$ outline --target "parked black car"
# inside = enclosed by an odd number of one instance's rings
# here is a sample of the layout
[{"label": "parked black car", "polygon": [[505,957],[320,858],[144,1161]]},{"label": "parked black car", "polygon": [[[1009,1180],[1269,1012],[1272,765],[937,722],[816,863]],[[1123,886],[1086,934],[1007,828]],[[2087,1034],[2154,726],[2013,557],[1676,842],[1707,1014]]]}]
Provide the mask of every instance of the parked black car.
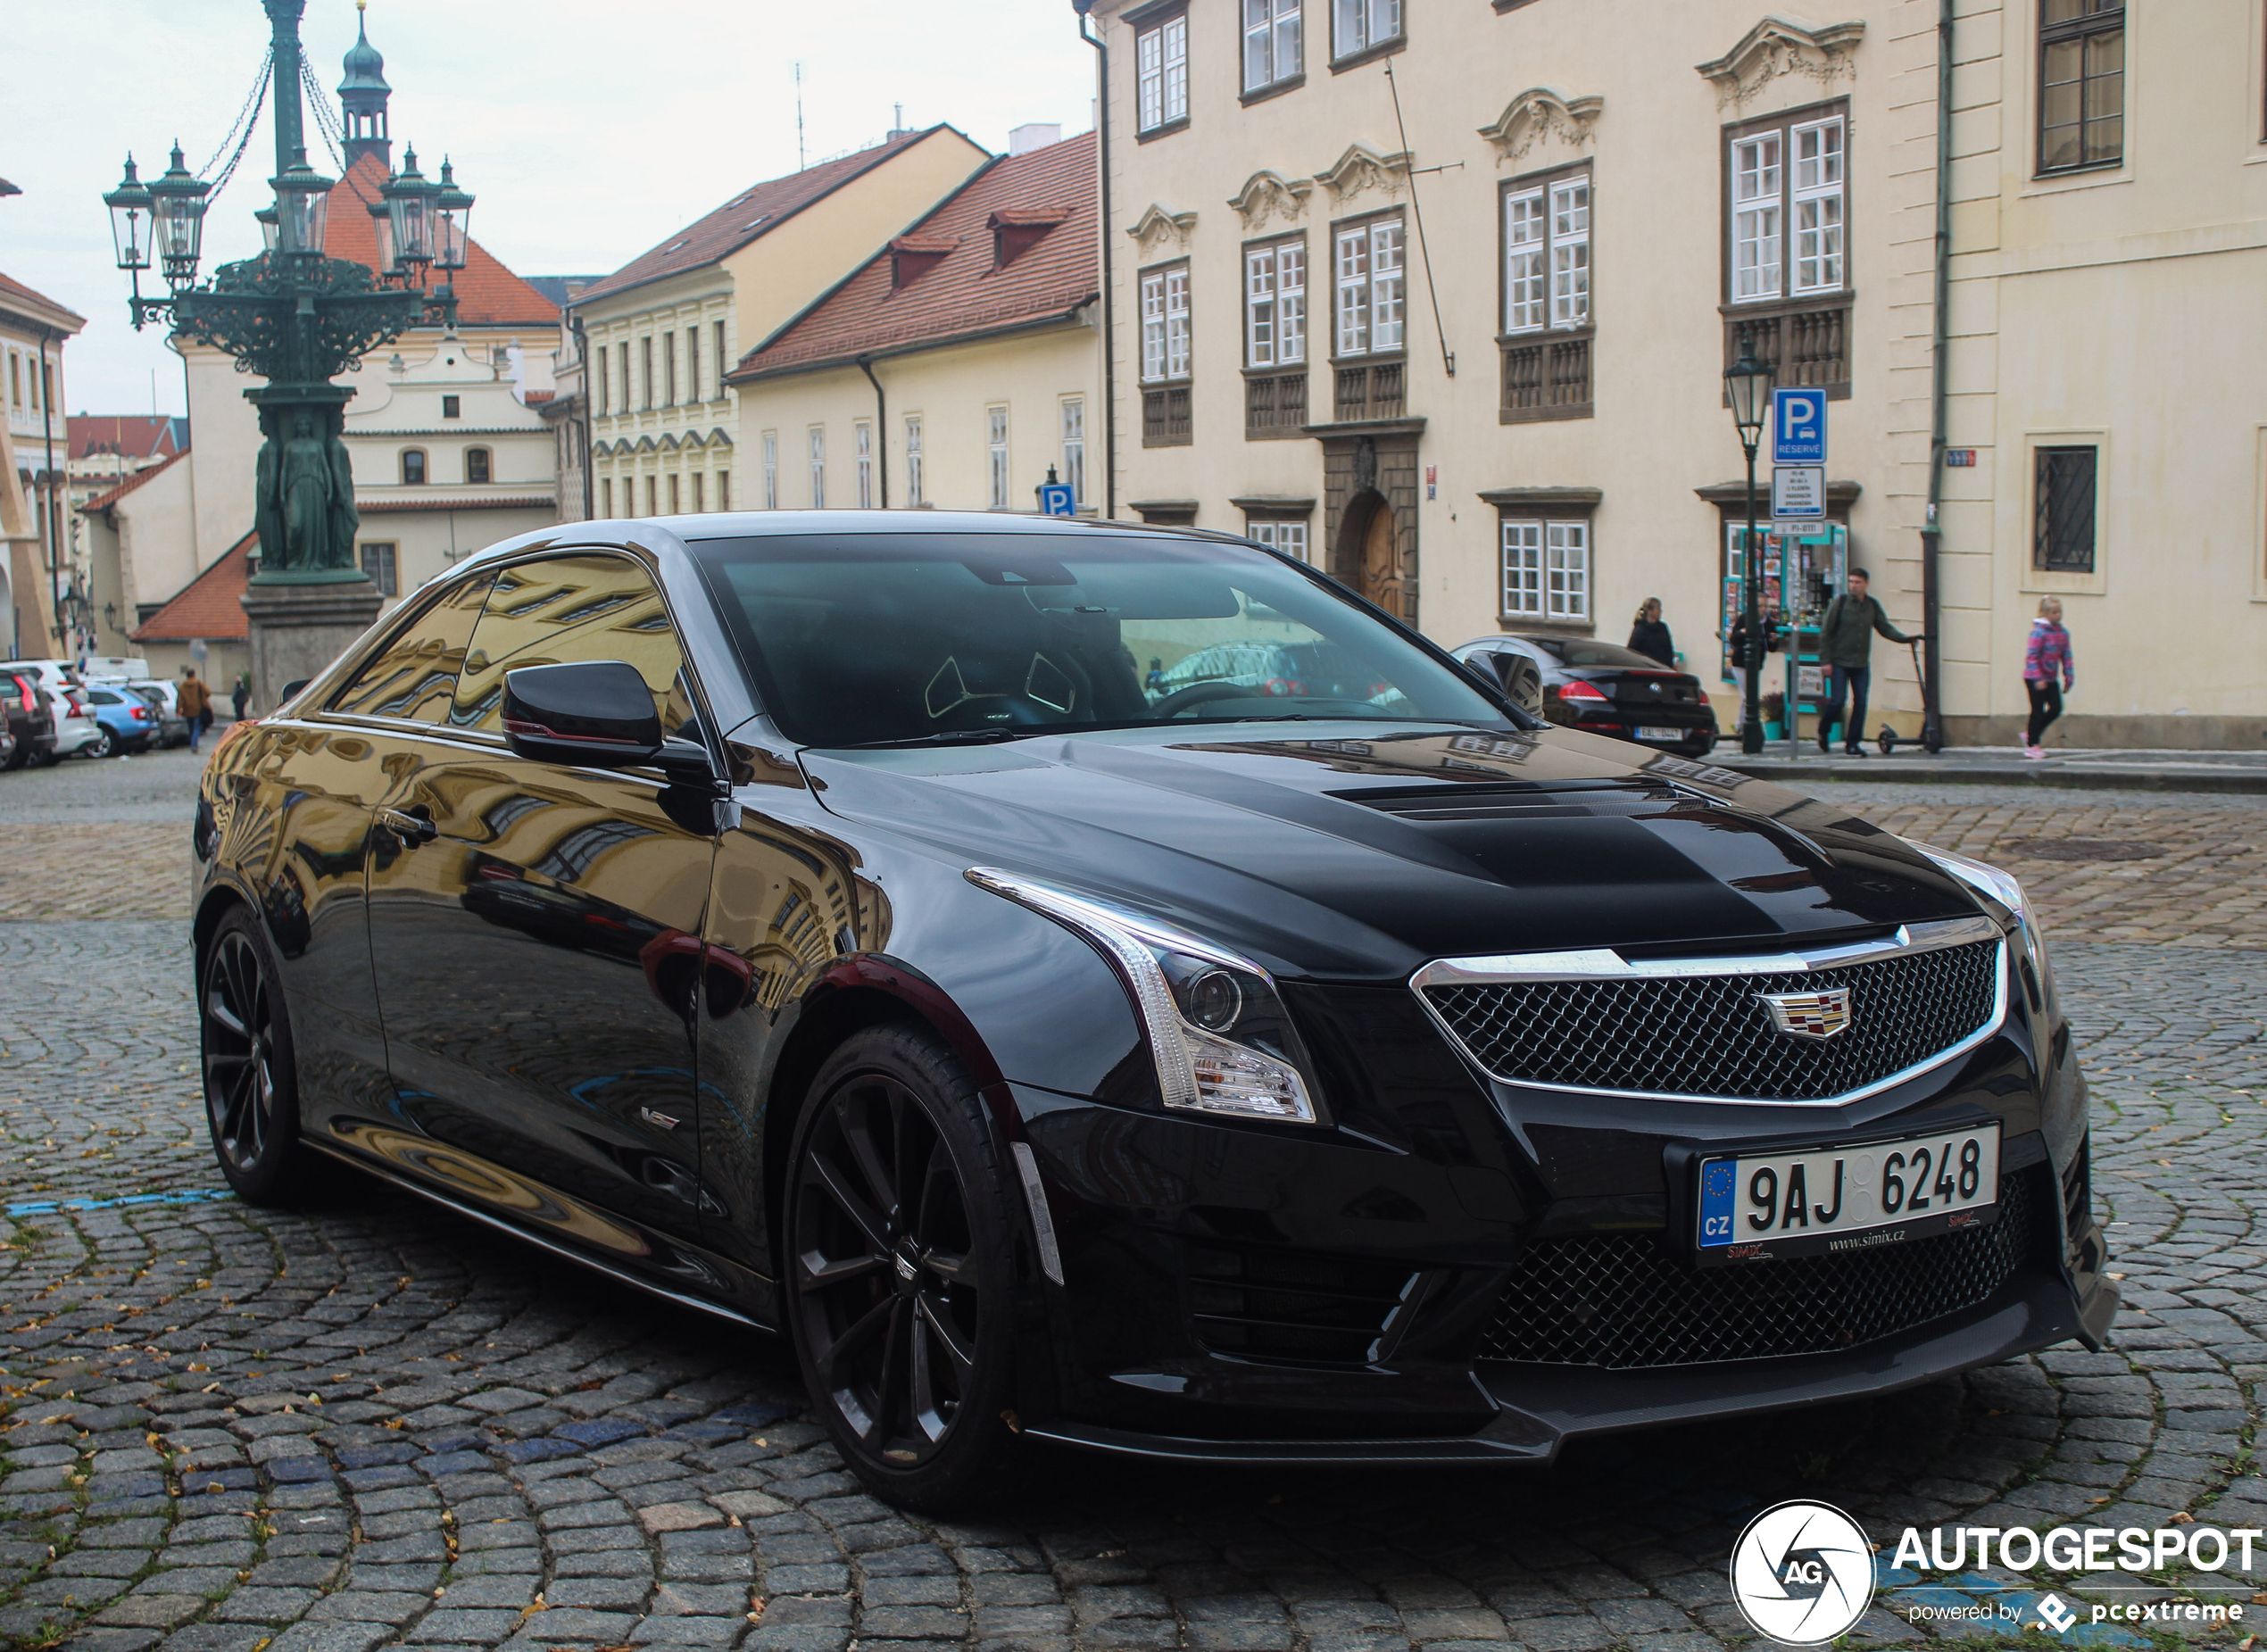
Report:
[{"label": "parked black car", "polygon": [[4,760],[5,768],[17,768],[34,762],[53,763],[58,738],[54,717],[36,679],[25,674],[0,672],[0,706],[4,706],[7,724],[14,743]]},{"label": "parked black car", "polygon": [[[786,1333],[844,1457],[883,1496],[934,1507],[976,1486],[1014,1434],[1152,1457],[1278,1462],[1545,1462],[1572,1436],[1879,1393],[2105,1329],[2117,1301],[2088,1195],[2087,1100],[2038,929],[2015,880],[1740,774],[1540,724],[1397,622],[1287,557],[1194,532],[976,515],[828,511],[592,522],[499,544],[430,585],[267,719],[228,733],[204,774],[194,834],[205,1092],[222,1174],[251,1200],[292,1198],[314,1149],[677,1301]],[[1230,660],[1247,643],[1328,657],[1283,694],[1278,661]]]},{"label": "parked black car", "polygon": [[1457,658],[1502,677],[1511,660],[1523,656],[1533,662],[1541,677],[1543,716],[1552,723],[1701,758],[1712,752],[1719,733],[1715,715],[1698,678],[1628,648],[1589,639],[1532,634],[1508,634],[1470,642],[1455,650]]}]

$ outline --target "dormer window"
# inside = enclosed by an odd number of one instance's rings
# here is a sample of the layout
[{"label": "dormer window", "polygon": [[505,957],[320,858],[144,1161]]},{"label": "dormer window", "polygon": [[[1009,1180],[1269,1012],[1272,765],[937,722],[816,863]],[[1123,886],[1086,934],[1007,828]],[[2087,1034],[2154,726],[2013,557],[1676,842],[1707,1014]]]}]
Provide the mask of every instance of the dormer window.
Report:
[{"label": "dormer window", "polygon": [[1044,237],[1048,232],[1061,223],[1068,214],[1061,210],[1021,211],[1005,210],[992,213],[989,221],[994,242],[994,269],[1004,269]]},{"label": "dormer window", "polygon": [[959,248],[957,239],[941,236],[907,235],[894,238],[891,243],[893,290],[897,290],[910,286]]}]

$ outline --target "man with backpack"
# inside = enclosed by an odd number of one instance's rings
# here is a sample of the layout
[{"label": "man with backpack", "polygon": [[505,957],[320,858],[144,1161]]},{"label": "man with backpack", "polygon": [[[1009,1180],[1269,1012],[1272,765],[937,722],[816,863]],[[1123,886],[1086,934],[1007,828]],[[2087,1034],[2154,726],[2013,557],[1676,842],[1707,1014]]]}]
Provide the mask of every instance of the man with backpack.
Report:
[{"label": "man with backpack", "polygon": [[1870,577],[1864,568],[1850,569],[1846,591],[1829,602],[1820,625],[1819,653],[1830,674],[1828,698],[1818,718],[1817,741],[1822,752],[1831,752],[1830,731],[1840,721],[1846,697],[1850,702],[1849,721],[1843,726],[1845,753],[1864,756],[1862,740],[1870,688],[1870,652],[1875,633],[1900,644],[1916,640],[1894,628],[1881,604],[1868,594]]}]

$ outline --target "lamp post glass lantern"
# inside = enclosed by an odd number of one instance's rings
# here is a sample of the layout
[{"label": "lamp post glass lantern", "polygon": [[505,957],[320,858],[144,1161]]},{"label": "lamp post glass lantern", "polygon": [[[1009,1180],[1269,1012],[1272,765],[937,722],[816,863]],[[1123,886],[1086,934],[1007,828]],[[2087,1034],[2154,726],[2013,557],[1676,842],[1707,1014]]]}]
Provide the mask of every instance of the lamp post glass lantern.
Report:
[{"label": "lamp post glass lantern", "polygon": [[178,287],[193,281],[201,253],[202,228],[209,185],[195,178],[186,168],[184,154],[178,143],[172,147],[170,170],[147,187],[154,199],[154,237],[166,281]]},{"label": "lamp post glass lantern", "polygon": [[1747,755],[1759,754],[1765,747],[1759,695],[1762,659],[1765,651],[1761,602],[1761,560],[1758,553],[1756,460],[1773,377],[1773,369],[1755,357],[1749,337],[1743,328],[1740,341],[1740,354],[1724,373],[1726,394],[1746,461],[1746,522],[1740,561],[1744,645],[1738,662],[1744,677],[1741,750]]},{"label": "lamp post glass lantern", "polygon": [[437,215],[436,228],[436,261],[445,273],[464,269],[468,258],[469,217],[475,198],[454,182],[452,163],[444,158],[434,201]]},{"label": "lamp post glass lantern", "polygon": [[149,268],[151,261],[151,235],[154,199],[148,187],[137,178],[135,163],[130,154],[126,161],[124,177],[119,187],[103,197],[112,218],[117,267],[122,270],[137,271]]}]

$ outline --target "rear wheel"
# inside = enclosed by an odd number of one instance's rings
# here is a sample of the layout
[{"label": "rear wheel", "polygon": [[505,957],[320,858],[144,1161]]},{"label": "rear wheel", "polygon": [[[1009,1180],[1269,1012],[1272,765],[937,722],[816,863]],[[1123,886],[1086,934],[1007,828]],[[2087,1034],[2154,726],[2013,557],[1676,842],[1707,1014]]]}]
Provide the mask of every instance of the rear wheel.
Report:
[{"label": "rear wheel", "polygon": [[1008,1185],[972,1080],[951,1054],[924,1031],[893,1025],[854,1034],[822,1067],[797,1130],[786,1198],[788,1316],[804,1378],[845,1460],[876,1494],[909,1507],[943,1511],[965,1501],[998,1465],[1010,1441],[1002,1416],[1012,1399],[1011,1298],[1013,1244]]},{"label": "rear wheel", "polygon": [[200,984],[200,1017],[204,1096],[214,1152],[225,1179],[242,1200],[256,1205],[279,1204],[296,1183],[306,1155],[298,1144],[298,1114],[293,1049],[288,1017],[271,954],[252,915],[239,908],[222,920],[204,957]]},{"label": "rear wheel", "polygon": [[115,740],[107,727],[99,730],[95,737],[81,749],[87,758],[98,760],[111,756],[115,749]]}]

